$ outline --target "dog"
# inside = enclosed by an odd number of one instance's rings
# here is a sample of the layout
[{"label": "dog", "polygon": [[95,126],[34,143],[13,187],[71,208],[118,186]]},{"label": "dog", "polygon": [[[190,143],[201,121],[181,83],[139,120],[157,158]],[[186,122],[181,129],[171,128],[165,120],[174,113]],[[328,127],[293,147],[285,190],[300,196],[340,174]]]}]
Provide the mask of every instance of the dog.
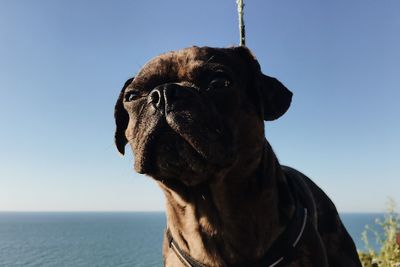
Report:
[{"label": "dog", "polygon": [[164,265],[169,267],[192,266],[260,267],[275,266],[351,267],[361,266],[354,243],[341,221],[334,205],[321,189],[302,173],[280,164],[264,134],[264,121],[276,120],[288,110],[293,94],[279,81],[262,73],[259,63],[248,48],[241,46],[228,48],[192,47],[163,54],[149,61],[134,78],[127,80],[117,100],[114,113],[116,124],[115,141],[118,151],[123,155],[126,144],[130,143],[134,156],[134,168],[138,173],[145,174],[155,179],[165,194],[167,224],[163,245]]}]

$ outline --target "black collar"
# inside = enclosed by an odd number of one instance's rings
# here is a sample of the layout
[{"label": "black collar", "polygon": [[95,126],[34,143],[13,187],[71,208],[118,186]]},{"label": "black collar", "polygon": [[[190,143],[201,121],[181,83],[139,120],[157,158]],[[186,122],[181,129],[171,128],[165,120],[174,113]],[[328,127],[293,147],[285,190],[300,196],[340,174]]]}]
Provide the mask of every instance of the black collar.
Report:
[{"label": "black collar", "polygon": [[[294,214],[283,233],[278,237],[264,256],[255,262],[250,264],[237,264],[229,266],[231,267],[274,267],[290,259],[295,251],[296,247],[304,232],[305,227],[307,223],[307,217],[308,215],[307,208],[303,207],[300,203],[298,203]],[[181,262],[188,267],[208,267],[195,259],[194,259],[188,254],[181,250],[178,245],[174,240],[169,229],[167,227],[166,233],[169,246],[175,253]]]}]

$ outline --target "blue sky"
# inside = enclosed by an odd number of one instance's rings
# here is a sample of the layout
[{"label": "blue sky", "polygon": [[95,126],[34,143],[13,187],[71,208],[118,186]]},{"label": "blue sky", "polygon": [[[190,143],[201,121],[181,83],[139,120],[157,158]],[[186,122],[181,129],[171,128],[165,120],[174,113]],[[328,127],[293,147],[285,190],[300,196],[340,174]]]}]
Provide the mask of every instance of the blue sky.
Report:
[{"label": "blue sky", "polygon": [[[113,144],[114,125],[113,107],[120,89],[125,80],[135,74],[146,61],[160,53],[193,45],[201,45],[225,47],[238,44],[237,14],[235,1],[189,1],[185,0],[167,1],[144,0],[132,1],[54,1],[2,0],[0,6],[0,210],[36,211],[95,210],[164,210],[164,200],[161,191],[151,179],[133,173],[132,153],[120,158]],[[321,1],[273,0],[267,1],[247,1],[245,9],[247,44],[257,56],[264,72],[281,80],[294,94],[292,106],[282,118],[266,125],[266,134],[281,162],[294,167],[308,175],[330,195],[340,211],[383,211],[388,196],[393,196],[400,205],[400,139],[400,48],[400,2],[396,0],[353,0]]]}]

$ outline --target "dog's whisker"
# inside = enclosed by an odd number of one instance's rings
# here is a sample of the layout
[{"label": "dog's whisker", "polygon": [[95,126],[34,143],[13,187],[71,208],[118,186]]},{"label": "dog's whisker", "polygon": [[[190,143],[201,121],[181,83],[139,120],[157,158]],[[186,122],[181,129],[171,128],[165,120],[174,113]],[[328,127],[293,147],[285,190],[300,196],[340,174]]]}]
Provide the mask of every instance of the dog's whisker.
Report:
[{"label": "dog's whisker", "polygon": [[213,55],[205,62],[208,63],[213,59],[216,57]]}]

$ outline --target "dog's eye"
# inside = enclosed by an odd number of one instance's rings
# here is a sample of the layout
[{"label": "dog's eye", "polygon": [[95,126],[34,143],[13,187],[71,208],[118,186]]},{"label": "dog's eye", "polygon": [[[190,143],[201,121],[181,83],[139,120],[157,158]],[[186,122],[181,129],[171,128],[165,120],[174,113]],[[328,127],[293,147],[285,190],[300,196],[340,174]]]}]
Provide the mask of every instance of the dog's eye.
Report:
[{"label": "dog's eye", "polygon": [[231,85],[231,81],[228,75],[224,73],[218,73],[217,75],[213,76],[209,84],[209,89],[220,88],[225,88],[230,86]]},{"label": "dog's eye", "polygon": [[136,90],[132,90],[125,93],[125,100],[126,102],[130,102],[140,97],[140,93]]}]

